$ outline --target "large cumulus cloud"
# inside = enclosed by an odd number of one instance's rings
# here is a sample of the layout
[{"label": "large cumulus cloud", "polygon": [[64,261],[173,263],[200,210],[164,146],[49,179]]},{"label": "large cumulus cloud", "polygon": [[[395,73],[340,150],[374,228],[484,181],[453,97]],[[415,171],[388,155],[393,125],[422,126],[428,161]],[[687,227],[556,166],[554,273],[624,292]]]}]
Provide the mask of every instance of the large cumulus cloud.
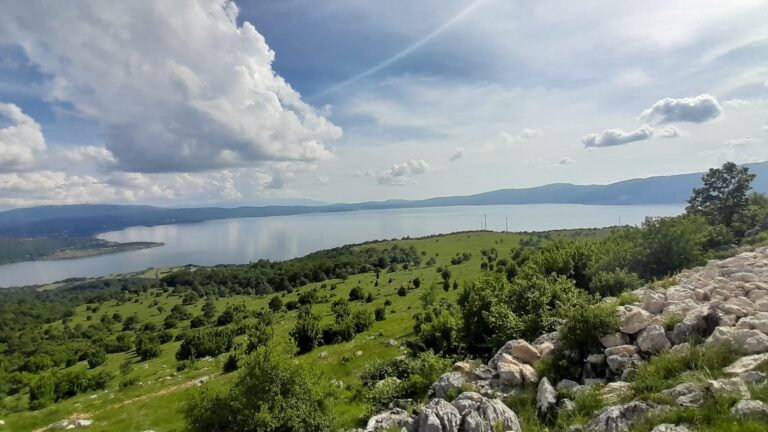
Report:
[{"label": "large cumulus cloud", "polygon": [[701,123],[716,119],[722,115],[723,109],[716,98],[707,94],[703,94],[698,96],[677,99],[668,97],[658,101],[651,107],[643,111],[638,119],[659,124],[663,123],[682,122]]},{"label": "large cumulus cloud", "polygon": [[185,172],[259,165],[263,161],[313,161],[331,157],[326,143],[340,137],[342,131],[305,102],[272,68],[274,54],[260,33],[248,21],[238,25],[236,4],[223,0],[193,0],[182,2],[144,0],[110,3],[93,0],[63,2],[31,1],[5,3],[0,20],[0,42],[21,45],[27,57],[49,78],[46,96],[50,101],[61,104],[103,126],[106,148],[116,161],[116,169],[133,172]]},{"label": "large cumulus cloud", "polygon": [[29,169],[35,166],[46,152],[47,148],[40,126],[35,120],[23,113],[21,109],[14,104],[0,103],[0,172],[4,172]]}]

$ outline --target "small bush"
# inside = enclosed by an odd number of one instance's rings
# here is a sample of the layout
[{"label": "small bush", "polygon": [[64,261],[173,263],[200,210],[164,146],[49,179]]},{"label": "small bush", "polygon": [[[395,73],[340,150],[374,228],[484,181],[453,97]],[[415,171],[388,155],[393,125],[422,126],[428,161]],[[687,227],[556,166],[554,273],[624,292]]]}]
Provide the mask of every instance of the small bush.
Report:
[{"label": "small bush", "polygon": [[589,353],[600,349],[600,338],[604,335],[618,330],[618,319],[616,315],[616,302],[600,302],[596,304],[585,304],[585,302],[577,302],[564,310],[560,332],[564,347],[577,352],[583,357]]}]

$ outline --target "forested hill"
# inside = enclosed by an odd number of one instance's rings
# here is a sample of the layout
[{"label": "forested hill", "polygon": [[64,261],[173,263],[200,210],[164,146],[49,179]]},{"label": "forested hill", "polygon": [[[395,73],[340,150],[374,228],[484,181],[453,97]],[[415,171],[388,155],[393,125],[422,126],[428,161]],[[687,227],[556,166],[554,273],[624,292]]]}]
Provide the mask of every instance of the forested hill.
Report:
[{"label": "forested hill", "polygon": [[[278,206],[223,208],[214,207],[173,209],[148,206],[102,205],[45,206],[0,212],[0,236],[87,236],[131,226],[148,226],[178,223],[189,223],[220,219],[366,210],[449,206],[519,204],[540,204],[544,203],[610,205],[683,203],[688,199],[693,188],[700,185],[701,173],[634,179],[606,185],[577,185],[560,183],[522,189],[505,189],[467,196],[438,197],[422,200],[393,200],[347,204],[336,204],[313,206]],[[757,176],[753,184],[754,191],[768,193],[768,162],[747,165]]]}]

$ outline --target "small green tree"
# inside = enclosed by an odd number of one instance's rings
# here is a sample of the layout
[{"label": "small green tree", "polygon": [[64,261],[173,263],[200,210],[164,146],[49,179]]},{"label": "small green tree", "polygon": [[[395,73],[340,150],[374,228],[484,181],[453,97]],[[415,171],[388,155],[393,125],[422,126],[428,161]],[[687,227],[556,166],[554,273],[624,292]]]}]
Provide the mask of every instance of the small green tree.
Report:
[{"label": "small green tree", "polygon": [[209,321],[213,319],[216,314],[217,309],[215,303],[210,299],[208,299],[205,303],[202,308],[203,316]]},{"label": "small green tree", "polygon": [[308,352],[315,348],[321,340],[322,334],[322,330],[320,324],[320,318],[313,313],[309,305],[305,305],[298,309],[296,324],[290,333],[300,353]]},{"label": "small green tree", "polygon": [[702,178],[703,186],[694,189],[686,208],[688,214],[705,216],[710,225],[723,225],[730,228],[737,217],[741,213],[747,208],[748,200],[747,194],[751,188],[751,184],[756,175],[751,173],[747,167],[740,167],[732,162],[727,162],[720,168],[710,169]]},{"label": "small green tree", "polygon": [[158,357],[160,354],[160,343],[159,339],[156,335],[147,333],[141,333],[136,337],[135,348],[136,354],[144,361],[149,359]]},{"label": "small green tree", "polygon": [[277,296],[273,296],[270,300],[268,305],[271,311],[275,312],[279,312],[283,307],[283,301]]}]

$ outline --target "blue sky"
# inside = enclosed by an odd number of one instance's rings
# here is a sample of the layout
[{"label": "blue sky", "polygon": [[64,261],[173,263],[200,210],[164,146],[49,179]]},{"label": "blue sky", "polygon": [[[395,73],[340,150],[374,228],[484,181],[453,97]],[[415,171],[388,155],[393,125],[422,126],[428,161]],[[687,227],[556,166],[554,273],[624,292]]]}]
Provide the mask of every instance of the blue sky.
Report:
[{"label": "blue sky", "polygon": [[628,178],[698,171],[727,161],[752,162],[768,160],[768,1],[693,1],[665,2],[446,0],[401,1],[309,0],[258,1],[188,0],[181,9],[178,2],[139,0],[119,5],[95,1],[56,2],[33,0],[10,4],[0,20],[0,207],[89,202],[147,203],[171,206],[265,204],[303,198],[337,202],[463,194],[557,182],[605,183]]}]

